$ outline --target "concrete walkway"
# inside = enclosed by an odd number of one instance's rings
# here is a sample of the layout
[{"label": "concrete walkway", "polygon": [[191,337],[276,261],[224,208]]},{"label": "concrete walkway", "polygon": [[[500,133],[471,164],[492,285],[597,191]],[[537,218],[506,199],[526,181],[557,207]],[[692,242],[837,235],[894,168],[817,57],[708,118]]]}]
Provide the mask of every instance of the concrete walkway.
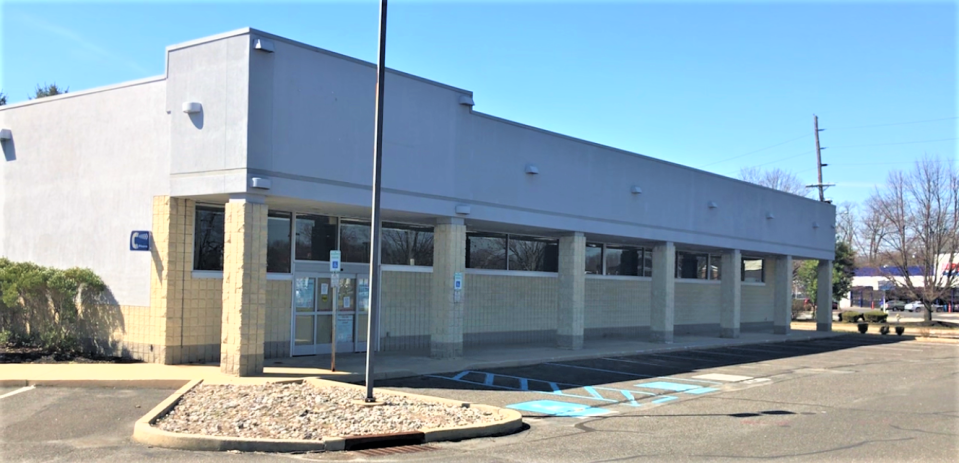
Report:
[{"label": "concrete walkway", "polygon": [[[274,359],[267,359],[263,375],[249,378],[235,378],[220,373],[218,364],[188,365],[126,364],[0,364],[0,387],[22,387],[31,385],[80,387],[85,386],[116,387],[179,387],[191,380],[202,379],[207,383],[255,384],[267,381],[313,377],[346,382],[362,382],[365,377],[365,353],[337,355],[337,372],[330,371],[330,355]],[[696,336],[677,336],[672,344],[659,344],[625,339],[588,341],[583,349],[574,351],[548,346],[493,346],[467,349],[462,358],[437,360],[431,359],[423,352],[389,352],[376,354],[375,379],[388,379],[450,372],[530,365],[546,362],[554,362],[671,351],[815,339],[846,334],[796,330],[789,335],[776,335],[769,333],[744,333],[737,339]]]}]

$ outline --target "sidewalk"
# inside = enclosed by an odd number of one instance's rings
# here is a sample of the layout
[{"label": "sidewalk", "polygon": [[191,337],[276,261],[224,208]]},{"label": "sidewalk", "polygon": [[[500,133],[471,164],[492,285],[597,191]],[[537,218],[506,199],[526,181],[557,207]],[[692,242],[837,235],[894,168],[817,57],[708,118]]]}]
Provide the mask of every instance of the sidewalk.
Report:
[{"label": "sidewalk", "polygon": [[[191,380],[202,379],[207,383],[256,384],[264,382],[312,377],[345,382],[362,382],[365,377],[365,353],[337,355],[337,372],[330,371],[330,355],[274,359],[266,360],[263,375],[249,378],[237,378],[221,374],[217,364],[193,365],[125,364],[0,364],[0,387],[21,387],[33,385],[75,387],[136,387],[177,388]],[[386,379],[452,372],[530,365],[545,362],[555,362],[671,351],[815,339],[846,334],[841,332],[823,333],[798,329],[787,335],[776,335],[769,333],[744,333],[737,339],[697,336],[677,336],[672,344],[663,344],[621,339],[588,341],[583,349],[574,351],[547,346],[493,346],[467,349],[463,357],[455,359],[431,359],[423,352],[396,352],[376,353],[374,379]]]}]

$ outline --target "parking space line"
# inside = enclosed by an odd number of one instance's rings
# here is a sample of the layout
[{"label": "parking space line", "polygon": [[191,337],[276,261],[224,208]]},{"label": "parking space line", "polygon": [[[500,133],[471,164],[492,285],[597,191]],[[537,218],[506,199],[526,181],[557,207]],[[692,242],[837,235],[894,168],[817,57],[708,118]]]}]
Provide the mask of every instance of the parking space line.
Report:
[{"label": "parking space line", "polygon": [[27,386],[7,393],[2,395],[0,395],[0,399],[2,399],[28,391],[33,389],[37,386]]},{"label": "parking space line", "polygon": [[708,363],[708,360],[699,359],[699,360],[687,357],[657,353],[652,354],[648,354],[648,356],[661,357],[686,361],[694,363]]},{"label": "parking space line", "polygon": [[733,349],[766,354],[779,355],[785,352],[782,350],[775,351],[773,350],[768,350],[754,349],[738,346],[730,346],[726,349]]},{"label": "parking space line", "polygon": [[587,367],[557,363],[544,363],[547,365],[596,371],[601,372],[613,373],[623,375],[646,378],[664,378],[711,384],[719,384],[717,381],[697,380],[677,377],[669,376],[658,376],[627,372],[622,372],[618,371],[591,367]]},{"label": "parking space line", "polygon": [[644,365],[649,366],[660,367],[664,367],[664,365],[658,363],[654,363],[631,360],[612,358],[602,358],[602,360],[614,361],[627,363]]},{"label": "parking space line", "polygon": [[743,354],[738,354],[725,352],[721,352],[712,349],[707,351],[695,351],[696,353],[700,353],[704,355],[712,355],[733,357],[740,358],[751,358],[755,356]]}]

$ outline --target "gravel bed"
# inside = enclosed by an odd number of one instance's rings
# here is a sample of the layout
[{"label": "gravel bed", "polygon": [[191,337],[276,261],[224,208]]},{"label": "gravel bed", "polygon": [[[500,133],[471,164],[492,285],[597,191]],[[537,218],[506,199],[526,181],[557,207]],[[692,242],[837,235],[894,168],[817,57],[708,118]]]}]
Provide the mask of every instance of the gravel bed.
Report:
[{"label": "gravel bed", "polygon": [[369,407],[353,403],[366,397],[363,391],[339,386],[317,387],[307,383],[295,384],[235,385],[199,385],[184,395],[179,403],[169,413],[158,420],[155,426],[165,431],[215,436],[252,438],[321,440],[323,436],[356,436],[416,431],[429,428],[462,426],[499,421],[497,414],[476,409],[422,401],[408,397],[378,392],[376,397],[383,405]]}]

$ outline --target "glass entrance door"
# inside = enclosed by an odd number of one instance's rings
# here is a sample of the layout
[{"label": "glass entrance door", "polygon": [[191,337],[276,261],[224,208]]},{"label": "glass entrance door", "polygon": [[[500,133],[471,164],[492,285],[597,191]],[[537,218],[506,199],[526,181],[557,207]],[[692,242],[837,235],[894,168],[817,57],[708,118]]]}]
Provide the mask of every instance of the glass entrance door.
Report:
[{"label": "glass entrance door", "polygon": [[337,353],[361,352],[366,350],[366,325],[368,318],[368,277],[359,277],[355,274],[339,274],[339,287],[331,286],[331,276],[327,274],[304,275],[299,274],[294,277],[293,318],[293,356],[327,354],[332,351],[333,336],[335,331]]}]

